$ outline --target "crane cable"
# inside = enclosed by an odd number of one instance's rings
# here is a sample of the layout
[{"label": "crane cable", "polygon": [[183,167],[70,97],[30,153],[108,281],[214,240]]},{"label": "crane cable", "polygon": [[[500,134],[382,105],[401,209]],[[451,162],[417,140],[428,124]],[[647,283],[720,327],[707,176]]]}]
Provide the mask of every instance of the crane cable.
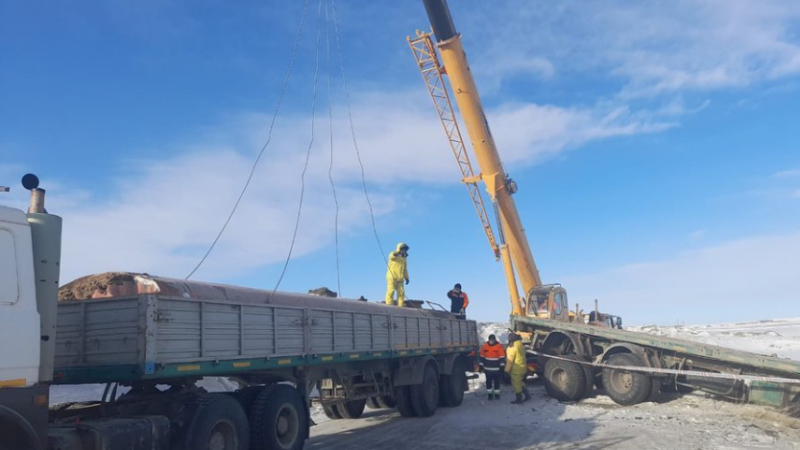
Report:
[{"label": "crane cable", "polygon": [[285,91],[294,69],[295,61],[305,22],[306,14],[309,0],[305,0],[301,19],[297,34],[291,55],[288,69],[281,87],[269,128],[267,139],[257,156],[252,166],[246,181],[231,211],[219,232],[204,255],[195,267],[184,279],[189,280],[205,261],[215,247],[234,215],[241,201],[251,182],[259,162],[271,141],[274,127],[284,97]]},{"label": "crane cable", "polygon": [[318,77],[319,72],[320,34],[321,26],[320,26],[322,6],[322,0],[319,0],[318,5],[317,35],[316,56],[315,68],[313,80],[311,114],[311,134],[307,150],[304,164],[300,179],[301,181],[301,186],[299,202],[295,225],[289,250],[281,273],[275,287],[269,297],[270,301],[277,291],[284,277],[291,259],[299,228],[305,196],[305,177],[308,167],[311,152],[315,137],[315,126]]},{"label": "crane cable", "polygon": [[339,233],[338,229],[339,221],[339,204],[334,181],[332,176],[334,160],[333,116],[332,115],[331,78],[330,43],[330,26],[328,2],[325,0],[326,38],[326,59],[327,81],[327,92],[329,120],[330,148],[330,161],[328,174],[335,206],[335,218],[334,222],[335,244],[336,269],[337,285],[337,293],[339,297],[343,296],[341,288],[339,244]]},{"label": "crane cable", "polygon": [[343,86],[344,88],[350,128],[353,144],[360,168],[362,185],[365,197],[369,210],[373,232],[381,257],[388,268],[388,263],[378,234],[373,207],[369,195],[366,182],[365,171],[357,141],[351,109],[351,103],[344,65],[343,55],[340,40],[340,36],[335,5],[335,0],[331,0],[331,7],[333,15],[334,27]]}]

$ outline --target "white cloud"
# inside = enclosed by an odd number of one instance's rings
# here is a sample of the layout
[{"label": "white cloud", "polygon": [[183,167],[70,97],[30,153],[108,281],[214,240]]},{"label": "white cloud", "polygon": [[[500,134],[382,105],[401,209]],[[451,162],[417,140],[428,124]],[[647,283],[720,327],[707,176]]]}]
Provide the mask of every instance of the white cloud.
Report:
[{"label": "white cloud", "polygon": [[[243,184],[257,149],[263,145],[269,121],[265,114],[257,113],[230,117],[226,123],[177,145],[165,144],[159,153],[166,157],[120,161],[114,169],[118,182],[96,193],[72,189],[61,179],[44,179],[55,212],[69,218],[64,225],[63,262],[65,280],[89,273],[113,270],[145,271],[170,276],[184,276],[203,254],[227,216]],[[368,94],[353,108],[359,145],[378,216],[394,211],[404,198],[394,192],[395,186],[417,183],[458,184],[460,176],[433,108],[421,89],[418,93]],[[261,161],[251,185],[235,217],[214,252],[196,276],[206,279],[218,279],[285,258],[296,217],[301,174],[310,135],[310,120],[307,116],[289,115],[279,119],[272,142]],[[489,113],[503,158],[515,166],[535,164],[558,153],[593,140],[659,131],[671,124],[652,122],[646,117],[623,109],[570,109],[547,105],[520,104],[504,106]],[[330,159],[327,117],[317,117],[315,141],[306,176],[306,194],[302,220],[294,255],[301,256],[332,245],[334,210],[328,176]],[[341,209],[340,232],[356,233],[369,224],[368,209],[360,184],[361,169],[353,149],[345,114],[334,117],[334,175]],[[26,193],[19,191],[13,199],[15,206],[24,207]],[[5,166],[0,174],[11,173],[11,166]]]},{"label": "white cloud", "polygon": [[796,199],[800,199],[800,189],[797,189],[792,195],[792,197]]},{"label": "white cloud", "polygon": [[793,170],[788,170],[780,171],[774,174],[773,175],[774,178],[791,178],[800,177],[800,169],[791,169]]},{"label": "white cloud", "polygon": [[711,323],[738,320],[796,316],[800,314],[800,291],[797,280],[800,249],[800,231],[788,234],[749,237],[682,253],[670,258],[628,265],[592,274],[569,277],[563,281],[570,292],[572,302],[589,303],[596,298],[600,300],[601,308],[626,318],[628,324],[656,321],[663,324],[689,320],[700,323]]},{"label": "white cloud", "polygon": [[[484,63],[501,68],[509,54],[522,61],[548,61],[558,73],[611,73],[620,77],[625,85],[623,96],[649,96],[670,94],[683,91],[703,91],[750,86],[762,82],[800,74],[800,40],[797,33],[797,23],[800,18],[800,3],[792,0],[679,0],[672,2],[641,1],[637,2],[614,1],[601,3],[571,2],[533,2],[511,8],[488,6],[482,17],[470,17],[466,25]],[[484,27],[486,21],[503,23],[501,27]],[[499,77],[515,75],[511,66],[506,73],[497,73]]]}]

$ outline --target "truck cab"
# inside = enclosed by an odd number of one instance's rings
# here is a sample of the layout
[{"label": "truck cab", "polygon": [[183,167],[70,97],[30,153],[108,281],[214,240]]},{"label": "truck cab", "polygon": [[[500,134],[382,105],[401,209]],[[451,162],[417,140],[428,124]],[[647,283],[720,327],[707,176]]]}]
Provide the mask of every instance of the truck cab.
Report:
[{"label": "truck cab", "polygon": [[0,388],[32,386],[38,382],[40,361],[39,332],[40,317],[37,311],[33,263],[31,232],[26,215],[21,210],[0,206],[0,287],[0,342],[16,344],[0,346]]},{"label": "truck cab", "polygon": [[60,270],[61,218],[47,213],[44,208],[45,191],[38,188],[38,178],[30,174],[23,177],[23,186],[31,192],[31,204],[27,213],[17,209],[0,206],[0,435],[4,448],[37,450],[45,448],[49,401],[49,383],[52,379],[55,344],[57,294]]},{"label": "truck cab", "polygon": [[550,319],[564,321],[570,321],[570,316],[569,305],[566,290],[559,284],[549,284],[536,287],[530,290],[526,297],[526,315],[530,317]]}]

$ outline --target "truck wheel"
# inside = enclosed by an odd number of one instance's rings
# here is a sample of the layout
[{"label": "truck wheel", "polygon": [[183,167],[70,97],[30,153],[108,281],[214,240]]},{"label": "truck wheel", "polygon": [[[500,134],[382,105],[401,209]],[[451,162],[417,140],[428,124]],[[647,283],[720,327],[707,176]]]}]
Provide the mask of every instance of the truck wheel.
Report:
[{"label": "truck wheel", "polygon": [[366,403],[366,398],[361,400],[355,400],[349,401],[335,405],[336,409],[341,417],[344,419],[356,419],[360,418],[364,411]]},{"label": "truck wheel", "polygon": [[560,401],[575,401],[580,400],[586,389],[586,374],[580,364],[573,362],[554,359],[548,359],[545,364],[544,373],[545,386],[548,393],[552,397]]},{"label": "truck wheel", "polygon": [[186,450],[206,449],[221,450],[245,450],[249,448],[250,439],[246,414],[239,403],[232,397],[222,394],[213,394],[199,396],[190,407],[191,411],[180,448]]},{"label": "truck wheel", "polygon": [[376,397],[378,405],[382,408],[384,408],[391,409],[396,407],[397,406],[397,402],[394,397],[390,396],[378,396],[380,397]]},{"label": "truck wheel", "polygon": [[371,409],[382,409],[382,406],[379,404],[378,397],[374,396],[373,397],[369,397],[366,402],[366,406],[370,408]]},{"label": "truck wheel", "polygon": [[464,395],[464,386],[467,385],[466,374],[461,359],[457,359],[454,363],[450,375],[443,375],[440,379],[440,402],[441,406],[454,407],[460,406],[463,401]]},{"label": "truck wheel", "polygon": [[396,407],[396,402],[393,397],[389,396],[373,396],[368,399],[366,405],[368,407],[371,409],[390,409]]},{"label": "truck wheel", "polygon": [[308,433],[308,423],[307,406],[296,389],[290,385],[279,384],[265,389],[256,399],[250,413],[250,421],[252,450],[301,450]]},{"label": "truck wheel", "polygon": [[341,415],[339,413],[337,408],[335,408],[335,405],[323,405],[323,411],[328,418],[332,420],[335,420],[342,419]]},{"label": "truck wheel", "polygon": [[410,388],[409,386],[399,386],[394,388],[394,397],[397,403],[397,409],[402,417],[415,417],[416,415],[412,406]]},{"label": "truck wheel", "polygon": [[[646,374],[605,368],[602,375],[604,387],[607,395],[618,404],[627,406],[637,404],[646,400],[652,391],[652,382]],[[621,353],[612,355],[608,359],[607,364],[613,366],[644,366],[642,359],[637,355],[630,353]]]},{"label": "truck wheel", "polygon": [[257,397],[264,388],[265,386],[257,385],[255,386],[249,386],[242,389],[236,391],[232,394],[235,399],[241,404],[244,411],[249,411],[253,403]]},{"label": "truck wheel", "polygon": [[439,382],[436,370],[433,366],[429,364],[424,368],[422,384],[410,386],[411,396],[411,404],[416,415],[420,417],[431,417],[435,412],[439,402]]}]

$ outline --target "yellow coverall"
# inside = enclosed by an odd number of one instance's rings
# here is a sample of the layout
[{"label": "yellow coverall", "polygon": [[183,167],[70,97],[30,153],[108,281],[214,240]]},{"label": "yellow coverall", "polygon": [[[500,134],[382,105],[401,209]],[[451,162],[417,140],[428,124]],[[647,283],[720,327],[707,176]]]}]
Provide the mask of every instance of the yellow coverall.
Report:
[{"label": "yellow coverall", "polygon": [[526,352],[522,343],[521,340],[516,340],[511,347],[509,347],[507,351],[505,372],[510,374],[513,389],[516,394],[522,394],[524,389],[524,379],[527,372]]},{"label": "yellow coverall", "polygon": [[388,268],[386,276],[387,288],[385,302],[388,306],[394,303],[393,299],[395,290],[397,293],[397,306],[404,307],[404,281],[409,279],[407,268],[407,258],[401,255],[401,247],[406,247],[405,243],[398,243],[396,250],[389,255]]}]

